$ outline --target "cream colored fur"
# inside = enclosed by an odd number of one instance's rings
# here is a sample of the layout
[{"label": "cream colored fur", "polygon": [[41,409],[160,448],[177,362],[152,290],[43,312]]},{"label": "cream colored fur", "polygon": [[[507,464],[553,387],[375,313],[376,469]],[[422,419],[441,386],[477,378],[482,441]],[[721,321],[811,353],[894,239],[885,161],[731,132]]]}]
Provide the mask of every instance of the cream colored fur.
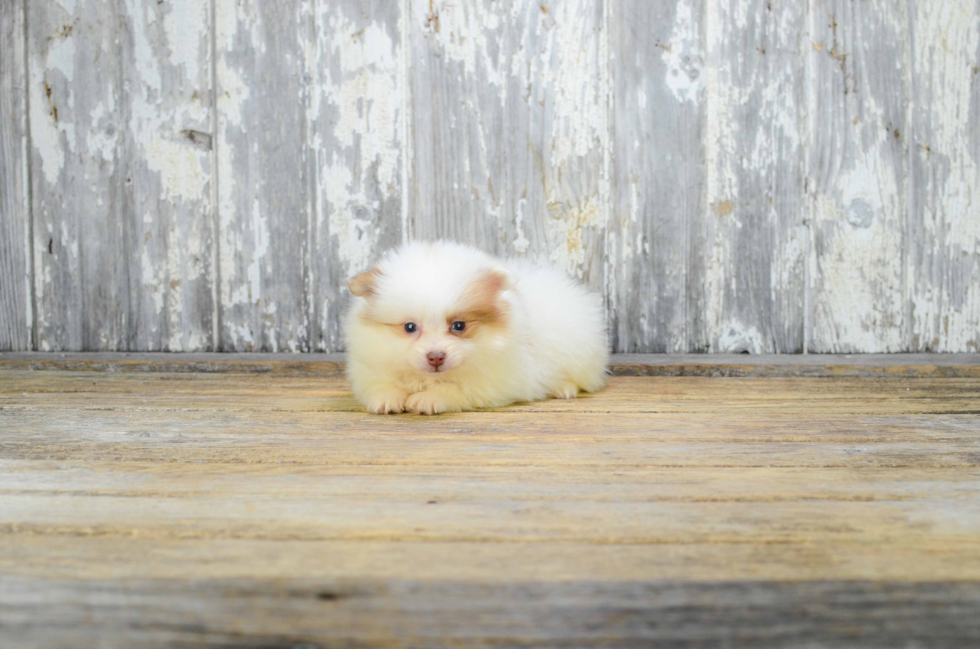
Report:
[{"label": "cream colored fur", "polygon": [[[580,390],[593,393],[604,385],[608,360],[607,340],[601,300],[561,272],[525,261],[496,259],[473,248],[447,241],[408,244],[389,253],[374,269],[351,280],[351,290],[363,296],[352,298],[345,325],[349,375],[355,396],[371,412],[432,414],[498,406],[553,397],[574,398]],[[469,324],[468,338],[452,332],[450,318],[470,304],[475,287],[492,287],[483,306],[500,314],[499,318]],[[445,352],[446,360],[436,373],[425,357],[430,352]],[[414,322],[419,329],[414,335],[403,330],[405,322]]]}]

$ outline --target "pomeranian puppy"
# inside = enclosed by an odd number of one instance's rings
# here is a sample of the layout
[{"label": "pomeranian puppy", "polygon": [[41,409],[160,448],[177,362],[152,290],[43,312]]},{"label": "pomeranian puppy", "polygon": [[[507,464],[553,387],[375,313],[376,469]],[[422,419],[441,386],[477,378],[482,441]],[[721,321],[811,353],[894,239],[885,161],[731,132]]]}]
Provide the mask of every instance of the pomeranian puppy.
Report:
[{"label": "pomeranian puppy", "polygon": [[519,260],[499,260],[469,246],[443,241],[410,243],[390,252],[377,266],[352,278],[348,285],[354,297],[345,322],[349,375],[355,396],[370,412],[434,414],[508,405],[516,402],[576,397],[580,391],[594,392],[604,385],[609,355],[601,299],[555,269]]}]

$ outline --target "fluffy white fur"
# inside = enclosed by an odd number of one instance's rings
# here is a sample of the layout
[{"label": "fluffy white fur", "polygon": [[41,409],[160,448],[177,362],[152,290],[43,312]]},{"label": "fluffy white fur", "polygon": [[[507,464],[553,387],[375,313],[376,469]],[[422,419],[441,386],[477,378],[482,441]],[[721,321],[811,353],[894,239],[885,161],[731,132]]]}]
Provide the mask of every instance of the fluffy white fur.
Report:
[{"label": "fluffy white fur", "polygon": [[[389,253],[376,267],[352,279],[349,285],[354,296],[347,315],[345,331],[348,354],[348,372],[355,396],[371,412],[432,414],[498,406],[553,397],[574,398],[582,390],[593,393],[604,385],[608,359],[607,341],[601,300],[561,272],[525,261],[497,259],[468,246],[443,241],[411,243]],[[430,352],[446,354],[443,365],[435,369],[426,358]],[[463,333],[451,330],[456,320],[465,321]],[[406,322],[418,326],[415,333],[405,331]]]}]

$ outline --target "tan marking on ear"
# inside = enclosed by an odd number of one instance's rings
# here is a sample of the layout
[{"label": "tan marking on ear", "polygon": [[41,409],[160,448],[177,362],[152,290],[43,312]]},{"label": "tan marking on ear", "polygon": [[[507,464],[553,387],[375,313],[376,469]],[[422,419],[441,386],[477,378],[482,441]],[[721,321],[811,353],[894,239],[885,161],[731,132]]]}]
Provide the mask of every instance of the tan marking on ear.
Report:
[{"label": "tan marking on ear", "polygon": [[488,290],[496,294],[511,288],[511,282],[509,274],[500,269],[489,269],[476,281],[482,282]]},{"label": "tan marking on ear", "polygon": [[372,268],[359,274],[349,280],[348,285],[349,289],[354,296],[361,297],[367,297],[375,293],[377,281],[381,274],[380,270],[376,267]]},{"label": "tan marking on ear", "polygon": [[464,291],[457,305],[457,309],[451,317],[447,319],[447,326],[451,326],[452,322],[459,320],[465,321],[467,328],[457,335],[461,337],[470,337],[473,333],[470,329],[476,330],[479,326],[500,326],[504,324],[508,315],[508,306],[500,298],[500,293],[510,287],[510,279],[506,273],[497,269],[489,269],[470,283]]}]

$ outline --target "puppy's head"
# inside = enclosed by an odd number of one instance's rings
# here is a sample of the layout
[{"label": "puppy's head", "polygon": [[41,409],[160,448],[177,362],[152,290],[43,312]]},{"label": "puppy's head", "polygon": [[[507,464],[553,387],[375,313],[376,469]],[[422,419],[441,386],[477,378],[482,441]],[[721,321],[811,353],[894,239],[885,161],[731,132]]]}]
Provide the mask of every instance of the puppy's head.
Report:
[{"label": "puppy's head", "polygon": [[510,275],[504,270],[487,265],[433,263],[434,259],[419,259],[414,263],[392,263],[373,268],[352,278],[348,284],[353,295],[364,301],[355,308],[348,326],[348,343],[351,352],[392,370],[436,377],[457,375],[468,370],[478,370],[481,358],[499,349],[506,341],[510,316],[510,307],[505,295],[511,284]]}]

